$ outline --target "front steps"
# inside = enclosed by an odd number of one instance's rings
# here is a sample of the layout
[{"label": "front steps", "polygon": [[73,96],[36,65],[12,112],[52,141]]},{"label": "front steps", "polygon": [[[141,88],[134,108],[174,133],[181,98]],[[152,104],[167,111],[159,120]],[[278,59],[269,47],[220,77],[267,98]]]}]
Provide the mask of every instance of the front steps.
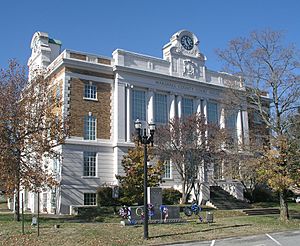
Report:
[{"label": "front steps", "polygon": [[244,209],[243,212],[247,215],[261,215],[276,214],[280,214],[280,210],[277,208],[262,208],[260,209]]},{"label": "front steps", "polygon": [[236,199],[235,197],[231,195],[220,187],[221,186],[210,186],[210,204],[214,207],[221,210],[241,209],[247,209],[252,208],[252,206],[246,202],[241,200]]}]

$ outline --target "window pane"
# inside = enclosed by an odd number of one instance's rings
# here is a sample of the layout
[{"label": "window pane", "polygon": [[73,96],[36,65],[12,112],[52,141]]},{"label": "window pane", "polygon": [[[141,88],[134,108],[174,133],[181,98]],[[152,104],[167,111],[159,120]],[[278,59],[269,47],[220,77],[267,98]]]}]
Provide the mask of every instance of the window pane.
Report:
[{"label": "window pane", "polygon": [[187,98],[183,98],[182,101],[182,115],[185,116],[189,116],[193,114],[194,112],[193,103],[193,99]]},{"label": "window pane", "polygon": [[96,205],[96,193],[84,193],[84,205]]},{"label": "window pane", "polygon": [[208,102],[207,119],[209,123],[219,124],[218,123],[218,116],[217,107],[217,103]]},{"label": "window pane", "polygon": [[235,112],[228,112],[226,119],[225,126],[228,129],[236,129],[236,125],[237,113]]},{"label": "window pane", "polygon": [[253,116],[253,122],[256,124],[262,124],[262,118],[259,112],[258,111],[254,111]]},{"label": "window pane", "polygon": [[87,98],[92,99],[96,99],[96,93],[97,89],[96,85],[85,84],[84,97]]},{"label": "window pane", "polygon": [[96,152],[84,152],[84,156],[83,171],[83,176],[96,176]]},{"label": "window pane", "polygon": [[154,101],[155,99],[155,123],[167,123],[167,117],[168,119],[167,112],[167,95],[159,94],[155,94]]},{"label": "window pane", "polygon": [[84,123],[84,139],[87,140],[95,140],[96,138],[96,117],[94,116],[85,116]]},{"label": "window pane", "polygon": [[144,121],[146,120],[146,108],[145,93],[144,91],[134,90],[132,92],[132,119],[134,120],[138,119]]},{"label": "window pane", "polygon": [[170,179],[171,177],[171,165],[170,161],[165,161],[164,166],[164,178],[166,179]]},{"label": "window pane", "polygon": [[231,139],[228,141],[232,141],[229,143],[231,144],[235,142],[236,142],[237,138],[237,128],[236,124],[237,118],[237,112],[231,112],[233,111],[229,112],[228,112],[226,116],[225,126],[226,128],[229,132],[231,136]]},{"label": "window pane", "polygon": [[60,86],[58,85],[56,89],[56,101],[57,103],[60,99],[61,95],[60,89]]}]

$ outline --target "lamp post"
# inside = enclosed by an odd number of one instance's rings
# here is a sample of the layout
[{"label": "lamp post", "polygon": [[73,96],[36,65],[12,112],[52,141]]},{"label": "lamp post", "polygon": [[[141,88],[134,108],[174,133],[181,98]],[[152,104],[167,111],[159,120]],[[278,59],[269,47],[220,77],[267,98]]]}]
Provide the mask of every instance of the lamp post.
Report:
[{"label": "lamp post", "polygon": [[147,182],[148,184],[147,177],[147,171],[148,173],[147,166],[147,161],[148,157],[147,150],[147,145],[150,144],[153,146],[155,128],[155,124],[151,122],[150,124],[149,122],[150,135],[147,135],[147,130],[146,128],[142,129],[142,123],[141,123],[138,118],[135,122],[135,127],[138,138],[138,142],[144,145],[144,239],[148,239],[148,212],[147,191]]}]

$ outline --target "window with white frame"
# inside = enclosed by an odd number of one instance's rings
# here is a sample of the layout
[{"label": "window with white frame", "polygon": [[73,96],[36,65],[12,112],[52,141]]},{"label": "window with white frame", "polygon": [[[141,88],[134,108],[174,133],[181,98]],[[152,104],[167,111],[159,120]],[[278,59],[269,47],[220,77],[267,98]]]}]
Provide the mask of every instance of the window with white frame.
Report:
[{"label": "window with white frame", "polygon": [[164,164],[164,174],[163,178],[166,179],[170,179],[172,178],[171,167],[171,163],[168,159],[168,161],[165,161]]},{"label": "window with white frame", "polygon": [[96,152],[84,152],[83,163],[83,176],[95,177],[96,175]]},{"label": "window with white frame", "polygon": [[59,160],[58,158],[54,158],[53,160],[52,158],[52,168],[53,174],[57,175],[58,173],[59,175],[60,165]]},{"label": "window with white frame", "polygon": [[146,119],[146,106],[145,91],[139,90],[132,90],[132,119],[134,120],[138,119],[142,121],[145,121]]},{"label": "window with white frame", "polygon": [[84,98],[89,99],[97,99],[97,89],[96,85],[91,82],[87,84],[85,84],[84,91]]},{"label": "window with white frame", "polygon": [[96,205],[96,193],[84,193],[84,205]]},{"label": "window with white frame", "polygon": [[84,139],[87,140],[95,140],[96,138],[96,117],[90,114],[87,116],[85,116],[84,121]]},{"label": "window with white frame", "polygon": [[194,112],[194,110],[193,99],[189,98],[182,98],[182,115],[185,116],[189,116],[193,114]]},{"label": "window with white frame", "polygon": [[213,102],[208,102],[207,107],[207,119],[209,123],[218,124],[218,110],[217,103]]},{"label": "window with white frame", "polygon": [[57,207],[56,206],[57,199],[56,198],[56,189],[52,189],[51,192],[50,201],[52,209],[53,208]]},{"label": "window with white frame", "polygon": [[167,123],[168,121],[167,104],[167,95],[156,93],[155,93],[154,97],[155,117],[154,115],[155,121],[155,123]]}]

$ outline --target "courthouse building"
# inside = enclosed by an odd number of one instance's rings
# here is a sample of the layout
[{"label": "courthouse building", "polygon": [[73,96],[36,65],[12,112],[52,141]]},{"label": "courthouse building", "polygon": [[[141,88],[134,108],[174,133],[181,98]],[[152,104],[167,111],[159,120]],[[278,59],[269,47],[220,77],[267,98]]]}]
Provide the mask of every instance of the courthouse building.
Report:
[{"label": "courthouse building", "polygon": [[[205,64],[206,58],[200,51],[198,38],[192,33],[186,30],[181,30],[172,36],[169,43],[163,46],[163,52],[162,59],[119,49],[113,51],[112,56],[108,57],[71,50],[61,50],[61,41],[49,38],[48,33],[36,32],[33,36],[31,44],[32,53],[28,63],[30,72],[37,67],[43,67],[48,69],[58,98],[62,101],[61,113],[70,116],[72,134],[60,148],[63,158],[59,160],[52,160],[51,167],[61,185],[55,189],[44,191],[41,195],[41,205],[42,211],[50,213],[68,214],[72,212],[72,208],[81,205],[96,205],[96,188],[104,184],[114,186],[118,185],[115,175],[123,173],[121,163],[123,156],[133,144],[131,139],[134,128],[134,122],[137,118],[144,122],[154,122],[158,125],[167,123],[172,117],[189,115],[196,112],[203,113],[209,122],[217,123],[222,127],[230,127],[236,130],[235,137],[239,143],[247,143],[249,139],[249,124],[247,106],[240,107],[234,114],[227,117],[222,102],[228,83],[235,82],[239,90],[245,89],[239,78],[208,69]],[[226,189],[233,192],[236,197],[242,198],[240,183],[229,180],[225,180],[221,177],[216,177],[213,165],[201,171],[200,180],[204,188],[200,199],[209,200],[209,186],[217,183]],[[163,186],[181,189],[181,182],[172,163],[166,163]],[[25,192],[25,207],[35,212],[37,208],[36,194]]]}]

